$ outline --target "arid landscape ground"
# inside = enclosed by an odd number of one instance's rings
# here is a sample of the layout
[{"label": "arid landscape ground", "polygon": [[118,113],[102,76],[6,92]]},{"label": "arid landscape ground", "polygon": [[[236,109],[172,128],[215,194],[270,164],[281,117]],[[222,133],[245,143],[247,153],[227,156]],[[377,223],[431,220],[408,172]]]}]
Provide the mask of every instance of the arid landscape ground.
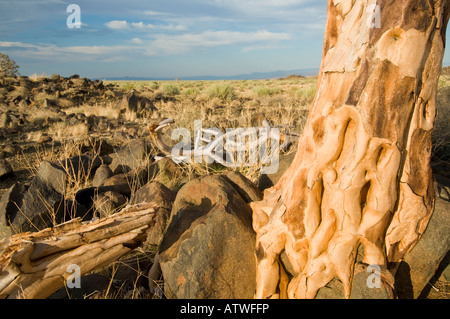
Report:
[{"label": "arid landscape ground", "polygon": [[[268,120],[272,126],[278,126],[301,134],[316,90],[317,77],[291,76],[283,79],[219,81],[92,81],[74,76],[66,79],[57,75],[0,79],[0,172],[5,171],[0,181],[0,197],[17,182],[29,185],[43,161],[66,164],[67,182],[64,197],[72,200],[80,190],[93,186],[94,176],[89,169],[94,164],[89,164],[87,170],[74,170],[67,166],[67,159],[85,155],[93,162],[100,160],[100,164],[111,164],[111,155],[127,146],[132,141],[138,139],[150,141],[150,126],[167,118],[173,118],[175,122],[166,132],[165,140],[170,144],[170,131],[175,128],[186,128],[193,133],[194,120],[202,120],[203,127],[232,128],[260,127],[262,119]],[[155,297],[155,290],[151,293],[142,288],[157,247],[151,245],[139,249],[130,256],[99,272],[106,281],[104,290],[91,293],[88,298],[134,298]],[[112,214],[128,203],[137,189],[153,180],[158,181],[176,193],[185,182],[203,175],[221,173],[227,168],[204,164],[173,166],[159,167],[157,172],[131,177],[129,181],[130,195],[124,197],[113,205],[96,204],[97,216]],[[435,122],[433,168],[442,179],[450,179],[450,70],[445,69],[439,81],[438,104],[438,114]],[[450,288],[448,281],[441,277],[430,290],[428,298],[449,298]],[[257,185],[261,177],[259,167],[236,169]],[[155,146],[149,151],[147,168],[154,164],[153,157],[161,154]],[[137,109],[130,104],[131,95],[139,98]],[[287,152],[292,154],[297,146],[293,145]]]},{"label": "arid landscape ground", "polygon": [[[306,121],[310,104],[315,94],[316,78],[306,78],[294,76],[284,79],[261,80],[219,81],[175,81],[171,82],[143,81],[126,81],[94,82],[79,78],[63,80],[56,76],[47,78],[39,76],[29,79],[28,87],[21,86],[20,80],[0,87],[6,103],[2,104],[1,143],[0,158],[7,159],[15,174],[1,182],[2,193],[18,179],[25,179],[33,175],[42,160],[61,160],[88,151],[98,152],[99,140],[113,149],[119,149],[132,139],[149,137],[149,125],[170,117],[174,119],[175,123],[172,128],[186,128],[192,132],[194,120],[202,120],[203,127],[232,128],[261,127],[261,115],[273,125],[282,125],[300,133]],[[133,89],[139,97],[148,98],[156,108],[140,116],[135,112],[120,108],[122,100]],[[71,83],[68,89],[58,87],[58,81]],[[87,186],[90,181],[86,180],[83,185],[79,187]],[[165,132],[170,137],[171,128]]]}]

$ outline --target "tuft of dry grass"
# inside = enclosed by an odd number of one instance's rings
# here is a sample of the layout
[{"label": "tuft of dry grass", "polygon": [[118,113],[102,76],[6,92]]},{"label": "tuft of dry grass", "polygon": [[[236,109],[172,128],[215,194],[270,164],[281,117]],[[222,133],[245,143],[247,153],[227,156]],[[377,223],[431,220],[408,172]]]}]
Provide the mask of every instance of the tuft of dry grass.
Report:
[{"label": "tuft of dry grass", "polygon": [[48,77],[45,73],[44,71],[41,75],[39,75],[36,73],[31,74],[29,77],[32,81],[38,81],[45,78],[49,78]]},{"label": "tuft of dry grass", "polygon": [[89,132],[89,128],[86,123],[81,123],[74,125],[70,125],[65,122],[58,122],[51,125],[48,131],[49,135],[54,139],[63,141],[70,137],[75,137],[81,139],[87,137]]},{"label": "tuft of dry grass", "polygon": [[429,291],[426,297],[428,299],[450,299],[450,282],[449,282],[445,280],[439,280],[433,284],[429,283],[427,284],[431,286]]},{"label": "tuft of dry grass", "polygon": [[93,115],[99,117],[105,117],[109,119],[118,119],[120,116],[120,109],[113,103],[109,102],[105,105],[88,105],[84,104],[79,106],[71,107],[64,110],[66,114],[74,114],[81,113],[88,117]]},{"label": "tuft of dry grass", "polygon": [[206,92],[209,99],[212,99],[217,98],[223,101],[232,101],[236,99],[237,97],[236,92],[233,86],[229,84],[225,83],[220,83],[222,84],[215,84],[206,89]]},{"label": "tuft of dry grass", "polygon": [[[93,140],[86,138],[87,139],[67,140],[63,141],[58,147],[54,144],[49,148],[39,145],[36,146],[32,157],[23,153],[15,156],[16,161],[22,169],[28,170],[31,176],[35,175],[39,167],[43,161],[48,161],[56,164],[63,169],[66,174],[66,187],[62,198],[67,200],[74,199],[77,192],[82,189],[91,186],[92,180],[92,172],[93,162],[99,154],[99,147],[95,144]],[[92,155],[91,162],[86,164],[87,170],[81,169],[74,169],[73,163],[66,160],[68,159],[83,155],[83,149],[90,144],[92,151]],[[48,213],[54,221],[56,212],[49,204]],[[75,207],[62,207],[68,216],[73,216],[74,212],[69,210]],[[45,200],[43,205],[46,205]]]},{"label": "tuft of dry grass", "polygon": [[164,83],[161,87],[161,89],[162,93],[166,95],[171,96],[179,95],[180,93],[180,88],[178,85],[169,83]]}]

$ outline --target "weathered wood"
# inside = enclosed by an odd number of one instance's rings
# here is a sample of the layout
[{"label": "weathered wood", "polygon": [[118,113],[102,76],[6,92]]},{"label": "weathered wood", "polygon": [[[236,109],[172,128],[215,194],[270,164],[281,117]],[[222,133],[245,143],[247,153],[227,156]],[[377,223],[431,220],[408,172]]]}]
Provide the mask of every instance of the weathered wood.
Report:
[{"label": "weathered wood", "polygon": [[67,270],[70,265],[77,265],[80,269],[80,274],[84,275],[98,268],[108,265],[141,245],[147,238],[147,232],[155,222],[155,217],[158,207],[155,203],[130,206],[118,213],[107,218],[100,219],[83,224],[79,218],[64,224],[35,233],[25,233],[17,234],[0,243],[0,298],[18,298],[37,299],[46,298],[65,285],[72,272]]},{"label": "weathered wood", "polygon": [[[309,117],[294,161],[277,185],[266,191],[263,201],[252,204],[254,228],[257,233],[257,298],[279,297],[300,298],[313,298],[319,289],[336,277],[342,281],[346,296],[349,298],[358,247],[363,244],[365,254],[363,262],[369,265],[378,265],[383,271],[382,277],[386,285],[392,287],[394,268],[387,267],[397,263],[417,242],[425,230],[434,208],[434,194],[430,164],[431,136],[435,114],[436,93],[445,46],[445,33],[450,11],[450,2],[443,0],[329,0],[323,57],[316,96],[312,104]],[[279,261],[284,251],[296,275],[289,281]]]}]

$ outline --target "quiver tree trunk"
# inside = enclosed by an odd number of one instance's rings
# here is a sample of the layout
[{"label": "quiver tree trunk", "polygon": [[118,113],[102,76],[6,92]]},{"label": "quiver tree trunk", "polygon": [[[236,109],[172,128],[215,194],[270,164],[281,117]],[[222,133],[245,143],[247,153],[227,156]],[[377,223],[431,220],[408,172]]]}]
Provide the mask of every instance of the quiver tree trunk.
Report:
[{"label": "quiver tree trunk", "polygon": [[[362,264],[381,267],[383,283],[392,288],[395,266],[417,242],[425,230],[434,209],[433,175],[430,166],[431,136],[435,115],[436,93],[444,51],[446,30],[450,5],[445,0],[342,0],[329,0],[323,57],[316,95],[311,107],[310,114],[293,163],[277,184],[265,192],[263,201],[252,203],[254,228],[257,233],[257,285],[256,298],[314,298],[318,290],[337,276],[343,284],[346,297],[350,296],[357,252],[361,245],[365,249]],[[284,251],[295,274],[293,278],[288,277],[280,263],[280,256]]]}]

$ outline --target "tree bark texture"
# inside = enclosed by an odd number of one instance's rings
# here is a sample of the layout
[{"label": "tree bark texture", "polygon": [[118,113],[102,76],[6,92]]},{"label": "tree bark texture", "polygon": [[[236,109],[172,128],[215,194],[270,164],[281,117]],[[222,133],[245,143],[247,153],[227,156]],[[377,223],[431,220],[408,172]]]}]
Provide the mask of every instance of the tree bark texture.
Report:
[{"label": "tree bark texture", "polygon": [[[254,228],[257,233],[256,254],[258,262],[256,298],[314,298],[318,290],[337,276],[343,284],[346,297],[350,295],[357,251],[361,244],[364,249],[364,264],[381,266],[383,282],[392,288],[395,268],[406,252],[412,249],[424,232],[434,209],[433,175],[430,167],[431,137],[435,115],[436,95],[445,45],[445,33],[449,16],[450,2],[443,0],[329,0],[322,64],[318,80],[318,89],[293,163],[274,188],[266,190],[263,201],[252,203]],[[288,277],[280,261],[280,256],[284,251],[295,273],[293,278]]]}]

